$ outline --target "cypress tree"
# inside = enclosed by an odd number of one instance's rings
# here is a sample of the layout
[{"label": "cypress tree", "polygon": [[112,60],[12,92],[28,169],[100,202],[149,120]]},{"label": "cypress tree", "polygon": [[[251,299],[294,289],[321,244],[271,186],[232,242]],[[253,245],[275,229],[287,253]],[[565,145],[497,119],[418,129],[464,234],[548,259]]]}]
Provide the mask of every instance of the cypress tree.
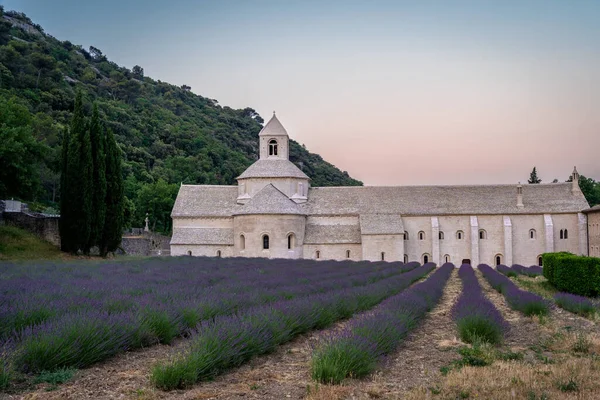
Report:
[{"label": "cypress tree", "polygon": [[106,207],[106,175],[105,177],[106,169],[104,144],[105,140],[103,128],[100,119],[97,105],[94,104],[92,117],[90,125],[90,133],[91,147],[93,166],[93,180],[92,207],[90,237],[88,243],[88,248],[99,245],[104,227]]},{"label": "cypress tree", "polygon": [[61,251],[70,252],[71,241],[69,237],[69,232],[68,228],[69,224],[67,221],[70,216],[68,205],[68,191],[69,191],[67,178],[68,174],[67,166],[68,164],[68,152],[70,137],[68,128],[65,128],[63,132],[61,155],[61,165],[60,188],[60,208],[59,231],[61,242]]},{"label": "cypress tree", "polygon": [[123,181],[121,169],[121,152],[116,143],[111,129],[107,129],[105,146],[106,162],[106,209],[105,222],[100,247],[100,253],[104,258],[108,252],[113,252],[117,249],[121,242],[123,223],[124,193],[123,192]]},{"label": "cypress tree", "polygon": [[79,247],[85,255],[89,255],[90,247],[90,239],[93,211],[93,191],[94,187],[93,176],[93,163],[91,139],[89,126],[86,125],[82,133],[79,137],[81,145],[79,178],[78,182],[80,189],[81,196],[80,207],[80,212],[78,220],[80,236],[78,238]]}]

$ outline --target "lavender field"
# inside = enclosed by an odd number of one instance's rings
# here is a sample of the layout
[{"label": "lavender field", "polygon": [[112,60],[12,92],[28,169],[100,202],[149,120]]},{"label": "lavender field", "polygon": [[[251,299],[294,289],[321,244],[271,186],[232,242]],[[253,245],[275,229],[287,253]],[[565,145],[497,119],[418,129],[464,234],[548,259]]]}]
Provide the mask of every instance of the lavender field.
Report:
[{"label": "lavender field", "polygon": [[[171,343],[177,336],[189,336],[196,327],[216,324],[248,314],[249,310],[284,310],[301,303],[324,308],[327,300],[352,294],[351,304],[338,306],[338,314],[328,316],[335,319],[349,317],[355,311],[375,304],[401,289],[389,287],[402,275],[418,267],[419,263],[319,262],[303,260],[222,259],[180,257],[174,258],[105,263],[71,263],[4,264],[0,272],[0,373],[5,383],[14,374],[33,374],[68,367],[78,368],[85,367],[125,351],[161,343]],[[324,316],[321,321],[303,329],[322,327],[331,322]]]}]

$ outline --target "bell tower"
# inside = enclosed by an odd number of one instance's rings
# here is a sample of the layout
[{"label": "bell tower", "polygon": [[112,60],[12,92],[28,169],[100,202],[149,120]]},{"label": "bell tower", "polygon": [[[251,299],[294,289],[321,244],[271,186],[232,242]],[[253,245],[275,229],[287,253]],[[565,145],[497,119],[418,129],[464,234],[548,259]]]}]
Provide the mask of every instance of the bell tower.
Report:
[{"label": "bell tower", "polygon": [[274,111],[272,117],[259,133],[260,149],[260,159],[281,160],[289,160],[289,137],[287,132],[276,116]]}]

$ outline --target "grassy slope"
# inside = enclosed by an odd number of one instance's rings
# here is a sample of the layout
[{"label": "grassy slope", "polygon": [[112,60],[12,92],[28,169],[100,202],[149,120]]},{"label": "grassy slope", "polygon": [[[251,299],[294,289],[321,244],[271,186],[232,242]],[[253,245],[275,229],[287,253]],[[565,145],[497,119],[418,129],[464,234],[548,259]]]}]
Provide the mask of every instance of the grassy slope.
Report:
[{"label": "grassy slope", "polygon": [[65,254],[60,251],[60,249],[49,243],[22,229],[10,226],[0,226],[0,260],[14,260],[35,259],[66,258]]}]

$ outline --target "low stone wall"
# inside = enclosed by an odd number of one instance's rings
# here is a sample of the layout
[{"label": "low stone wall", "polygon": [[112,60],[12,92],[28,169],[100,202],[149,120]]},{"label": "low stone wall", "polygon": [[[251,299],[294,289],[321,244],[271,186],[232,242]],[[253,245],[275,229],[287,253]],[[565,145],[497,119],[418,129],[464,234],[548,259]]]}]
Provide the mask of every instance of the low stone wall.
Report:
[{"label": "low stone wall", "polygon": [[163,256],[170,255],[170,237],[154,233],[145,232],[140,235],[126,235],[122,237],[121,248],[124,254],[130,255],[153,256]]},{"label": "low stone wall", "polygon": [[2,217],[6,225],[14,226],[26,230],[47,241],[59,247],[60,247],[59,220],[58,216],[39,215],[21,212],[4,212]]}]

